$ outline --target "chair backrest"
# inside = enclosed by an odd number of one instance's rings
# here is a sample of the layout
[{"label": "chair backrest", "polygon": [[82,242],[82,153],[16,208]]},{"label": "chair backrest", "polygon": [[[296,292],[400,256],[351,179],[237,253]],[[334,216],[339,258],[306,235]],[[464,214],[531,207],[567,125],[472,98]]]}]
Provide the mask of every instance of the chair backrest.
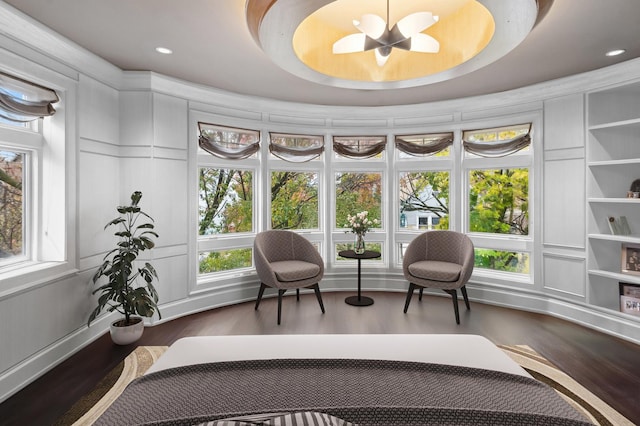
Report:
[{"label": "chair backrest", "polygon": [[457,263],[461,265],[473,258],[474,245],[468,236],[459,232],[447,230],[433,230],[424,232],[413,239],[405,251],[405,257],[412,262],[416,260],[433,260]]},{"label": "chair backrest", "polygon": [[321,259],[320,255],[312,243],[305,238],[295,232],[286,230],[268,230],[258,233],[256,236],[254,245],[256,250],[260,250],[267,260],[267,261],[272,262],[288,260],[306,260],[306,261]]},{"label": "chair backrest", "polygon": [[423,235],[425,242],[426,259],[433,260],[451,262],[459,264],[464,264],[470,253],[473,253],[473,244],[468,236],[459,232],[447,230],[426,231]]}]

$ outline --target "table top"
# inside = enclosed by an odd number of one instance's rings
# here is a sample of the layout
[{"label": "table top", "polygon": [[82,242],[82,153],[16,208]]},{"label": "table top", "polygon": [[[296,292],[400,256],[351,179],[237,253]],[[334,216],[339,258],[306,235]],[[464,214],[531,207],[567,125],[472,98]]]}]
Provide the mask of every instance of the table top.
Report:
[{"label": "table top", "polygon": [[338,255],[345,258],[356,259],[370,259],[377,258],[381,257],[381,253],[377,251],[367,250],[361,254],[357,254],[352,250],[343,250],[338,253]]}]

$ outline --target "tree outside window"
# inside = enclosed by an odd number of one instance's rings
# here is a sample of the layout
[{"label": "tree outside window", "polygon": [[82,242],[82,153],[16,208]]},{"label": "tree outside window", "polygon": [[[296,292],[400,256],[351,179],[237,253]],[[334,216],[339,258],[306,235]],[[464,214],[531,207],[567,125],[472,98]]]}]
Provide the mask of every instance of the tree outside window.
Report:
[{"label": "tree outside window", "polygon": [[473,170],[469,172],[470,189],[469,194],[469,231],[476,232],[503,234],[529,235],[529,201],[528,197],[529,179],[528,168],[517,169]]},{"label": "tree outside window", "polygon": [[319,218],[318,203],[318,173],[290,171],[272,171],[271,176],[271,229],[318,229]]},{"label": "tree outside window", "polygon": [[368,218],[372,220],[378,219],[382,225],[381,209],[382,182],[382,174],[378,172],[362,173],[344,172],[346,173],[336,173],[335,188],[335,197],[336,203],[335,212],[336,228],[343,228],[347,221],[347,216],[363,211],[368,211]]},{"label": "tree outside window", "polygon": [[23,182],[23,170],[24,154],[6,150],[0,150],[0,263],[4,259],[23,254],[23,218],[24,214],[23,205],[23,194],[22,190]]},{"label": "tree outside window", "polygon": [[[251,232],[253,228],[253,182],[253,172],[246,170],[231,169],[199,168],[199,236],[204,237],[217,234],[225,234],[237,232]],[[252,250],[248,248],[237,249],[200,252],[199,257],[199,273],[204,274],[251,267]]]},{"label": "tree outside window", "polygon": [[252,184],[253,172],[245,170],[200,168],[199,173],[199,235],[222,234],[236,232],[251,232],[253,228],[252,208],[253,189]]},{"label": "tree outside window", "polygon": [[449,229],[449,209],[448,205],[449,195],[449,171],[440,171],[438,172],[409,172],[401,173],[399,181],[400,189],[400,227],[408,229]]}]

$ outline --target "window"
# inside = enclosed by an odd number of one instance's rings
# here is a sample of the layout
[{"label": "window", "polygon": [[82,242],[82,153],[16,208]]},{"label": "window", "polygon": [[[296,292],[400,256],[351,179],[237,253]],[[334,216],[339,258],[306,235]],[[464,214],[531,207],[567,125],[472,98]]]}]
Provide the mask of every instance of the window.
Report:
[{"label": "window", "polygon": [[295,171],[271,171],[271,229],[288,229],[292,230],[309,229],[315,230],[319,228],[319,212],[318,203],[319,177],[318,173]]},{"label": "window", "polygon": [[12,263],[26,256],[24,238],[25,234],[24,227],[26,223],[23,190],[23,185],[25,181],[25,160],[26,154],[12,150],[3,150],[0,146],[0,265]]},{"label": "window", "polygon": [[372,220],[377,219],[382,227],[381,201],[382,199],[382,173],[378,172],[352,172],[341,172],[335,174],[335,224],[336,228],[344,228],[347,222],[347,216],[363,211],[368,211],[368,218]]},{"label": "window", "polygon": [[399,177],[400,211],[400,217],[399,224],[401,229],[415,230],[440,229],[449,229],[449,171],[439,171],[437,172],[402,172]]},{"label": "window", "polygon": [[[0,280],[3,290],[24,283],[26,273],[35,280],[43,278],[54,270],[58,273],[68,270],[70,266],[66,261],[74,257],[69,248],[69,241],[73,241],[73,225],[67,222],[67,205],[66,192],[75,191],[75,186],[69,187],[65,172],[66,149],[72,150],[65,138],[64,113],[57,114],[53,104],[61,102],[55,90],[31,82],[25,79],[0,72]],[[38,211],[33,207],[47,205],[46,209]]]},{"label": "window", "polygon": [[237,169],[200,168],[199,174],[200,188],[199,235],[206,235],[253,231],[253,219],[252,215],[253,207],[253,187],[252,183],[253,177],[252,171]]},{"label": "window", "polygon": [[[533,159],[530,143],[531,123],[518,125],[468,131],[463,132],[463,145],[466,152],[463,162],[466,171],[468,216],[466,225],[468,232],[476,234],[476,247],[475,264],[477,268],[511,273],[530,274],[530,255],[532,251],[532,240],[529,219],[531,206],[529,197],[530,179],[530,169]],[[507,234],[511,238],[504,238]]]},{"label": "window", "polygon": [[198,276],[241,271],[252,267],[252,244],[256,223],[254,215],[256,202],[255,195],[257,167],[258,163],[257,153],[260,147],[260,131],[221,126],[203,123],[198,123],[200,133],[198,143],[198,203]]}]

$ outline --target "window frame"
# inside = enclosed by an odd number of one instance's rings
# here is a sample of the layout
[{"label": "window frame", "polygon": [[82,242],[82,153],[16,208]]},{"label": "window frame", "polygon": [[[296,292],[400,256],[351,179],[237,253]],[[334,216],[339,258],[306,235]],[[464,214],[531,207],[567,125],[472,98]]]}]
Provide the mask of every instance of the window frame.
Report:
[{"label": "window frame", "polygon": [[[34,120],[24,125],[0,124],[0,144],[9,148],[29,151],[31,157],[26,166],[28,170],[24,180],[30,180],[23,187],[23,195],[27,212],[25,219],[26,227],[23,240],[30,244],[28,257],[22,261],[0,268],[0,290],[6,295],[21,291],[46,281],[57,280],[73,276],[78,270],[77,258],[76,199],[77,188],[75,168],[67,167],[76,163],[76,121],[77,83],[55,72],[46,70],[31,63],[21,63],[21,70],[2,68],[4,72],[56,91],[59,101],[54,106],[56,110],[55,114]],[[11,64],[16,62],[0,52],[0,63]]]},{"label": "window frame", "polygon": [[[505,118],[498,120],[488,120],[476,123],[461,123],[460,138],[460,172],[462,183],[460,194],[462,221],[461,228],[472,240],[477,249],[487,249],[511,252],[520,252],[527,253],[529,257],[529,274],[502,271],[480,268],[474,268],[474,276],[481,279],[491,278],[493,282],[533,285],[537,267],[536,261],[537,257],[535,241],[538,230],[535,222],[536,212],[539,207],[536,201],[536,182],[538,159],[542,152],[540,138],[542,128],[540,116],[536,114]],[[528,214],[529,230],[528,235],[500,234],[476,232],[470,232],[470,183],[469,175],[472,170],[493,170],[507,168],[528,168]],[[521,126],[525,123],[530,123],[531,142],[527,150],[521,150],[502,157],[482,157],[467,153],[462,147],[462,135],[467,130],[478,131],[515,126]]]}]

